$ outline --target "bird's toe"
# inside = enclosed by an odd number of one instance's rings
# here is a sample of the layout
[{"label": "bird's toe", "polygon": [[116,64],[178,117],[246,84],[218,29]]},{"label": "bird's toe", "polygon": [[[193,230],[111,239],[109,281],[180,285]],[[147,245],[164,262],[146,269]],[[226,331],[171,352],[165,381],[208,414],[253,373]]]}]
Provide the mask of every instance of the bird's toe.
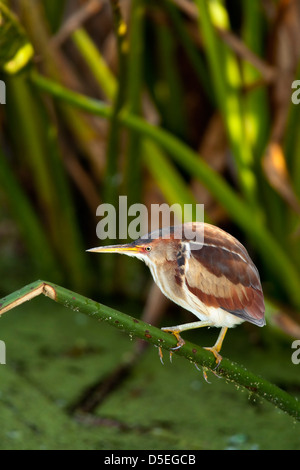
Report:
[{"label": "bird's toe", "polygon": [[217,369],[219,366],[222,360],[222,356],[220,355],[218,350],[217,348],[213,346],[214,347],[204,347],[204,349],[209,351],[212,352],[216,360],[216,364],[217,364],[215,369]]},{"label": "bird's toe", "polygon": [[179,333],[180,333],[179,330],[176,329],[176,327],[164,327],[160,329],[163,331],[168,332],[172,334],[176,337],[177,341],[177,345],[176,346],[171,348],[171,351],[175,351],[181,348],[185,343],[185,342]]}]

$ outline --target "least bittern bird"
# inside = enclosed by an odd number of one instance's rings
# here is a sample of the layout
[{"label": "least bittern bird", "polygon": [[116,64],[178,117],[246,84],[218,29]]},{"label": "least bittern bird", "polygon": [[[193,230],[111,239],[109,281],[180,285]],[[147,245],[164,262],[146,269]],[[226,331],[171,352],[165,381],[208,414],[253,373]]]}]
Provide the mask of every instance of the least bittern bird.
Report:
[{"label": "least bittern bird", "polygon": [[[194,314],[200,320],[193,322],[161,329],[175,335],[178,342],[175,349],[180,347],[185,343],[179,334],[184,331],[202,327],[220,327],[221,331],[214,346],[206,349],[210,350],[215,356],[218,366],[221,361],[220,351],[227,329],[247,321],[261,327],[265,325],[264,310],[264,299],[258,271],[244,246],[235,238],[219,228],[205,223],[196,222],[158,230],[129,244],[100,247],[87,250],[92,252],[107,253],[118,253],[139,258],[145,262],[149,267],[154,280],[164,294],[177,304]],[[186,238],[184,234],[189,231],[195,233],[204,232],[203,241],[197,242],[201,237],[196,237],[196,241]]]}]

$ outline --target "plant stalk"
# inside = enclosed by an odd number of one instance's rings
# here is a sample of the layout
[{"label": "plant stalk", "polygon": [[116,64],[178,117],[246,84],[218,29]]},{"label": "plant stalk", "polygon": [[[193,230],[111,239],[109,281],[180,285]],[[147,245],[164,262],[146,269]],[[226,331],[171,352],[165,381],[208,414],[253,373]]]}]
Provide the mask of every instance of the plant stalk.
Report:
[{"label": "plant stalk", "polygon": [[[158,347],[172,352],[185,358],[196,365],[214,372],[215,368],[215,358],[209,351],[187,341],[180,349],[172,350],[178,342],[174,336],[138,319],[125,314],[53,283],[39,280],[28,285],[0,300],[0,316],[6,312],[41,294],[68,308],[99,320],[104,321],[125,332],[130,336],[136,336]],[[242,366],[224,358],[217,369],[217,374],[228,381],[245,388],[255,395],[265,399],[300,422],[300,403],[293,397],[275,385],[249,371]]]}]

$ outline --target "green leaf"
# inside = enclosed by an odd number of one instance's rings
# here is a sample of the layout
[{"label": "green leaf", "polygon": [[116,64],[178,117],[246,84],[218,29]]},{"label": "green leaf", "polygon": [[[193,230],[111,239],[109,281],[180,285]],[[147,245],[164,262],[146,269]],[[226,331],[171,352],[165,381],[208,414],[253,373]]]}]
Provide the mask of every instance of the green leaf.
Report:
[{"label": "green leaf", "polygon": [[12,12],[0,1],[0,68],[4,70],[6,73],[13,74],[17,73],[26,66],[34,54],[33,48],[27,37],[25,32],[18,20]]}]

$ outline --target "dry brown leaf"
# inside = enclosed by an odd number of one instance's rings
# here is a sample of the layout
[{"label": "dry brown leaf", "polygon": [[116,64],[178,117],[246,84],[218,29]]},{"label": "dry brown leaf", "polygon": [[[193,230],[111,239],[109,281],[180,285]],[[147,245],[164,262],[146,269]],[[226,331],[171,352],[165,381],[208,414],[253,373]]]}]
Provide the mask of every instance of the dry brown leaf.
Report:
[{"label": "dry brown leaf", "polygon": [[293,319],[288,315],[287,314],[280,311],[272,316],[271,319],[272,323],[274,324],[282,331],[293,338],[298,339],[300,339],[300,325]]},{"label": "dry brown leaf", "polygon": [[288,171],[284,154],[280,144],[276,142],[270,142],[267,148],[262,163],[264,172],[270,184],[282,197],[296,213],[300,215],[300,203],[293,189],[290,177]]},{"label": "dry brown leaf", "polygon": [[[221,174],[225,171],[227,164],[227,156],[228,144],[226,135],[226,131],[224,127],[223,121],[219,113],[216,113],[211,119],[204,135],[199,149],[199,153],[204,160],[217,172]],[[194,180],[191,184],[192,191],[198,201],[205,205],[205,211],[208,215],[211,221],[215,223],[220,223],[226,216],[225,211],[216,202],[208,190],[198,181]]]},{"label": "dry brown leaf", "polygon": [[300,57],[300,4],[299,0],[281,0],[278,4],[277,13],[269,43],[269,57],[272,64],[278,71],[277,77],[270,88],[273,119],[271,134],[271,139],[280,142],[285,134],[287,119],[291,101],[291,85],[295,77]]},{"label": "dry brown leaf", "polygon": [[[32,0],[22,0],[20,4],[24,26],[33,44],[40,61],[40,66],[46,75],[62,84],[68,88],[85,94],[84,84],[76,72],[73,65],[59,48],[53,46],[51,42],[51,37],[47,29],[47,25],[43,10],[40,5]],[[78,146],[89,161],[98,180],[101,180],[105,167],[105,149],[104,145],[107,133],[108,123],[97,117],[72,108],[72,114],[76,116],[76,120],[70,119],[69,114],[68,107],[63,107],[63,114],[67,125],[71,131],[74,138]],[[81,126],[77,126],[80,121]]]}]

